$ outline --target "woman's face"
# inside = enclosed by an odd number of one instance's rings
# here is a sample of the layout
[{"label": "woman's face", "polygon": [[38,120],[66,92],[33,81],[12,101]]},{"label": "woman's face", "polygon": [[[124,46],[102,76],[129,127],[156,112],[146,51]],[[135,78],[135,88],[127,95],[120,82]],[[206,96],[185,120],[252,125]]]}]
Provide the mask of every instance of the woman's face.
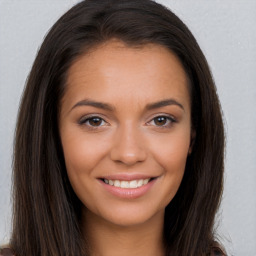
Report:
[{"label": "woman's face", "polygon": [[61,102],[61,110],[59,123],[61,140],[63,148],[67,172],[73,189],[84,206],[84,211],[89,216],[93,216],[112,223],[123,226],[134,225],[146,222],[157,216],[163,217],[165,208],[174,197],[180,185],[184,172],[187,156],[190,150],[191,132],[191,112],[187,78],[179,61],[171,52],[162,46],[150,44],[136,48],[128,47],[121,42],[112,40],[77,59],[71,67],[68,73],[66,92]]}]

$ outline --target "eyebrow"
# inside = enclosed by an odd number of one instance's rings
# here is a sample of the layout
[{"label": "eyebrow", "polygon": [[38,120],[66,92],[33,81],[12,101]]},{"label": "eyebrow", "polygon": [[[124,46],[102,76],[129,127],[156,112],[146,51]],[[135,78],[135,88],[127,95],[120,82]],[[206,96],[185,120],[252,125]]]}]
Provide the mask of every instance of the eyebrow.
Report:
[{"label": "eyebrow", "polygon": [[[99,102],[87,99],[85,99],[78,102],[72,107],[70,111],[77,107],[82,106],[90,106],[110,111],[115,111],[115,107],[109,104],[101,102]],[[185,110],[184,109],[183,105],[174,99],[166,99],[160,101],[148,104],[147,104],[145,108],[146,110],[150,110],[159,108],[171,105],[175,105],[179,107],[183,110]]]},{"label": "eyebrow", "polygon": [[80,106],[90,106],[106,110],[113,111],[115,110],[115,107],[110,105],[106,103],[99,102],[87,99],[85,99],[83,100],[78,102],[70,109],[72,110],[77,107]]},{"label": "eyebrow", "polygon": [[149,103],[151,104],[146,105],[146,109],[149,110],[150,110],[163,107],[171,105],[175,105],[179,107],[183,110],[185,110],[183,105],[174,99],[164,99],[166,100],[162,100],[154,103]]}]

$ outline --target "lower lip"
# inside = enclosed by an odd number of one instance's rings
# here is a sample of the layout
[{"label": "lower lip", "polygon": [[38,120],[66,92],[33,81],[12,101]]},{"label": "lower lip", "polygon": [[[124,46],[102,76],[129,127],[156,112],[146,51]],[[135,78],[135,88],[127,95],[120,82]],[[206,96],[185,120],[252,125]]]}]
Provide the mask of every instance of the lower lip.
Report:
[{"label": "lower lip", "polygon": [[107,184],[102,180],[100,180],[100,182],[106,190],[115,196],[122,198],[131,199],[133,199],[138,198],[146,194],[156,182],[157,178],[154,179],[146,184],[138,188],[125,188],[117,187]]}]

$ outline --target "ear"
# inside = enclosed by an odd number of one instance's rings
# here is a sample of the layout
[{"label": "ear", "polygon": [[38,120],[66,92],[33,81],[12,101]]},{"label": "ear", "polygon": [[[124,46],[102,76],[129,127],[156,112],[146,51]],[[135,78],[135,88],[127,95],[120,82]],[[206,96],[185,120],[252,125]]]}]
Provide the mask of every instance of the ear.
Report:
[{"label": "ear", "polygon": [[191,136],[189,149],[188,154],[189,155],[192,153],[194,144],[196,137],[196,132],[193,128],[191,131]]}]

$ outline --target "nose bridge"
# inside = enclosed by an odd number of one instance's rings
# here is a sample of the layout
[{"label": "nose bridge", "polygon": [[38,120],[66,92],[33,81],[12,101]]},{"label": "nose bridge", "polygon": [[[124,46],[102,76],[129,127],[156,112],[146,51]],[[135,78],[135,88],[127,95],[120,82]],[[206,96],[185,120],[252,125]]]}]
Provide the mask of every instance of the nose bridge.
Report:
[{"label": "nose bridge", "polygon": [[127,165],[132,165],[138,162],[143,162],[146,158],[146,153],[145,146],[143,142],[143,135],[139,127],[128,121],[124,124],[119,126],[116,131],[113,145],[111,151],[111,156],[112,160],[116,161],[121,162]]}]

